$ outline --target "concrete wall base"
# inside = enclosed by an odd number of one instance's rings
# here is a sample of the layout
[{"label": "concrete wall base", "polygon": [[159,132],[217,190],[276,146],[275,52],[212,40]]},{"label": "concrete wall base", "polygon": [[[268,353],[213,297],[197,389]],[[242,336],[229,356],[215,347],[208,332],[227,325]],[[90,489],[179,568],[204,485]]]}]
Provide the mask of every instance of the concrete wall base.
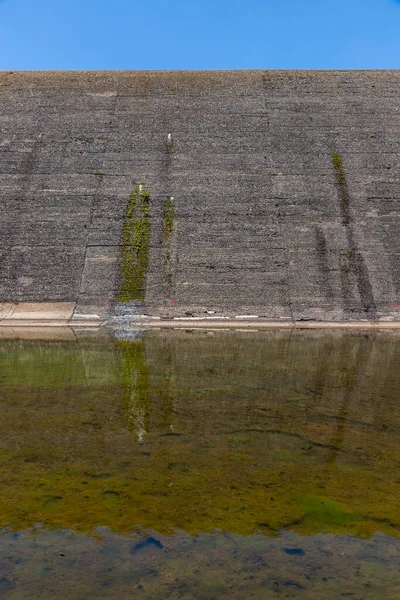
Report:
[{"label": "concrete wall base", "polygon": [[278,329],[363,329],[367,330],[378,329],[400,329],[400,321],[382,320],[346,321],[288,320],[266,320],[253,315],[238,315],[233,318],[229,317],[176,318],[166,319],[155,316],[142,315],[123,317],[113,317],[106,319],[96,314],[75,314],[75,303],[0,303],[0,328],[30,327],[39,328],[57,328],[71,326],[81,328],[118,327],[122,326],[146,328],[181,328],[217,330],[230,329],[240,330],[277,328]]}]

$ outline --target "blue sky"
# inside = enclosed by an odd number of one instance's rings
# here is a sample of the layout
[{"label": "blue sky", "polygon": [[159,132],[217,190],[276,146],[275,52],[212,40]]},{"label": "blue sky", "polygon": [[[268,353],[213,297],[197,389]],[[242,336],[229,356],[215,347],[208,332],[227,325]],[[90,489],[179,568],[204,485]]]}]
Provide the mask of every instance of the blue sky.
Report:
[{"label": "blue sky", "polygon": [[0,70],[37,69],[227,69],[236,68],[289,69],[343,69],[400,68],[400,0],[205,0],[201,1],[185,0],[70,0],[62,2],[55,0],[0,0]]}]

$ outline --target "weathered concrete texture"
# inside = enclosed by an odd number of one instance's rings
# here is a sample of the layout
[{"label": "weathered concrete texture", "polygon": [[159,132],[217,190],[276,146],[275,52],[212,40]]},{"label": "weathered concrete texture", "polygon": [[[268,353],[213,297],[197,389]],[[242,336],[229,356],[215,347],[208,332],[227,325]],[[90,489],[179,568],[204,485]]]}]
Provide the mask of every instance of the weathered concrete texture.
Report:
[{"label": "weathered concrete texture", "polygon": [[[353,321],[400,320],[399,218],[400,72],[286,72],[4,72],[0,74],[0,192],[3,211],[0,226],[0,302],[75,302],[75,312],[104,314],[115,305],[123,276],[120,264],[122,229],[130,195],[140,181],[150,192],[151,241],[143,313],[165,317],[203,316],[212,310],[217,315],[257,315],[265,319],[292,320]],[[173,234],[166,237],[164,202],[174,196]],[[341,157],[342,179],[332,160],[333,153]]]}]

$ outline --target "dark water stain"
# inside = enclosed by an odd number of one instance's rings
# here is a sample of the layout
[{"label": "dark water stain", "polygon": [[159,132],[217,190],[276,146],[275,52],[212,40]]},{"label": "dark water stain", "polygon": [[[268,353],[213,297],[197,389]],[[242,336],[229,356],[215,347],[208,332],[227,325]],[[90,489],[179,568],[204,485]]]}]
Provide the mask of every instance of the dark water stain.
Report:
[{"label": "dark water stain", "polygon": [[[351,210],[351,196],[345,171],[342,158],[339,154],[333,154],[331,158],[334,169],[339,198],[340,208],[342,220],[347,240],[347,248],[339,254],[339,266],[342,290],[343,308],[345,313],[349,316],[353,315],[356,320],[357,314],[360,310],[368,320],[376,320],[377,316],[377,310],[372,287],[367,267],[363,256],[357,244],[354,229],[354,222]],[[358,291],[358,300],[355,293],[356,288]]]},{"label": "dark water stain", "polygon": [[283,550],[285,553],[286,554],[290,556],[303,556],[305,555],[305,551],[303,549],[299,548],[284,548]]},{"label": "dark water stain", "polygon": [[304,590],[306,589],[306,587],[295,581],[291,580],[287,580],[283,582],[283,585],[286,587],[290,587],[299,589]]},{"label": "dark water stain", "polygon": [[328,258],[328,252],[326,240],[324,232],[321,227],[317,226],[315,229],[315,235],[317,254],[317,261],[321,279],[321,291],[327,302],[333,301],[334,296],[331,278],[331,271]]},{"label": "dark water stain", "polygon": [[33,457],[29,457],[25,458],[25,462],[28,463],[32,462],[36,462],[40,459],[39,458],[38,456],[31,456]]},{"label": "dark water stain", "polygon": [[62,496],[54,496],[54,497],[47,499],[44,504],[45,507],[62,500]]},{"label": "dark water stain", "polygon": [[187,471],[189,470],[189,468],[187,464],[183,462],[177,461],[173,462],[168,463],[168,469],[172,470]]},{"label": "dark water stain", "polygon": [[1,577],[0,580],[0,594],[4,595],[14,589],[15,585],[12,581],[9,580],[5,577]]},{"label": "dark water stain", "polygon": [[163,548],[163,544],[157,539],[153,537],[149,537],[145,539],[138,542],[132,546],[132,552],[135,552],[151,546],[157,548],[157,549],[161,549]]},{"label": "dark water stain", "polygon": [[83,474],[87,477],[94,479],[106,479],[110,477],[112,475],[109,473],[94,473],[86,471],[85,470]]}]

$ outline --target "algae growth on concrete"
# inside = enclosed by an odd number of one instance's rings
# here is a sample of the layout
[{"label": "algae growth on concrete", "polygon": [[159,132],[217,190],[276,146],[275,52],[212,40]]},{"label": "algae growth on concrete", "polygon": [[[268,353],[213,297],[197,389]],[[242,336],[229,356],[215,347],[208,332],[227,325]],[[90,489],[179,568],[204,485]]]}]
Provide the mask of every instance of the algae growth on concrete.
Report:
[{"label": "algae growth on concrete", "polygon": [[118,300],[122,302],[128,302],[133,300],[140,301],[144,300],[145,288],[145,280],[149,259],[149,253],[151,230],[151,224],[149,208],[150,193],[144,188],[144,184],[138,184],[130,196],[124,222],[122,233],[121,261],[120,290]]},{"label": "algae growth on concrete", "polygon": [[397,567],[400,556],[399,462],[400,420],[400,336],[394,332],[383,333],[319,332],[231,332],[151,331],[129,340],[123,331],[97,338],[80,333],[75,341],[3,340],[0,344],[0,391],[2,427],[0,437],[0,510],[3,534],[0,541],[1,592],[5,598],[76,598],[337,598],[344,589],[355,598],[399,598],[400,584]]}]

